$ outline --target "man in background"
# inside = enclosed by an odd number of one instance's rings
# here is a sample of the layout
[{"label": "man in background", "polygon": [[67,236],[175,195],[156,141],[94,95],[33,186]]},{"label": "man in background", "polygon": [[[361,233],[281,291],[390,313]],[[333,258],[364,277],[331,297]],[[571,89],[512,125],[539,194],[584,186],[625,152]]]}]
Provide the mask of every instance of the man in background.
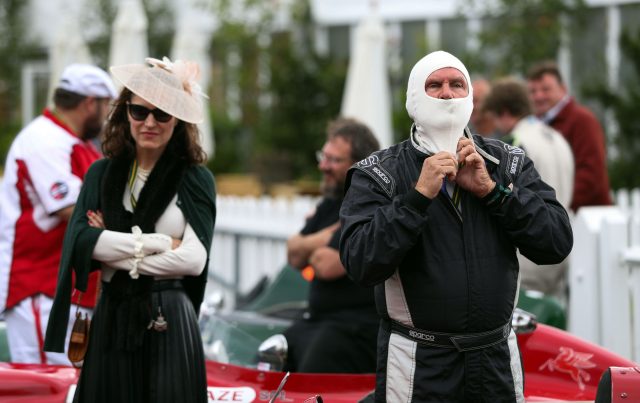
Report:
[{"label": "man in background", "polygon": [[483,109],[484,102],[491,89],[491,84],[486,78],[478,78],[472,81],[473,95],[473,110],[470,117],[469,128],[472,133],[481,135],[485,137],[493,137],[495,134],[495,123],[492,116]]},{"label": "man in background", "polygon": [[292,236],[288,241],[288,263],[299,270],[312,271],[313,275],[310,286],[308,311],[285,332],[289,349],[285,370],[301,372],[330,373],[375,373],[378,320],[375,308],[373,289],[356,285],[348,276],[340,261],[338,248],[340,235],[339,213],[342,202],[344,184],[347,170],[356,162],[364,159],[379,148],[378,141],[367,126],[352,119],[341,118],[330,123],[327,130],[327,139],[321,151],[317,152],[318,166],[323,175],[322,188],[323,198],[299,234]]},{"label": "man in background", "polygon": [[[528,96],[526,84],[515,79],[507,78],[495,82],[484,102],[484,110],[493,116],[496,126],[497,138],[512,146],[521,148],[533,162],[542,179],[555,189],[556,199],[568,210],[573,192],[574,172],[574,161],[570,146],[561,134],[535,117]],[[566,301],[567,277],[567,261],[554,265],[537,265],[518,253],[520,268],[521,285],[526,289],[539,291],[555,297],[561,301]]]},{"label": "man in background", "polygon": [[[43,338],[56,286],[63,237],[85,174],[90,165],[101,156],[90,140],[99,135],[110,108],[109,101],[117,96],[112,81],[106,72],[92,65],[72,64],[65,69],[53,96],[54,109],[45,109],[43,114],[23,128],[14,140],[7,156],[0,193],[0,312],[4,312],[12,362],[71,365],[65,354],[43,352]],[[75,294],[73,302],[84,308],[80,312],[87,312],[95,305],[97,279],[97,272],[90,282],[89,290],[80,298]]]},{"label": "man in background", "polygon": [[378,340],[378,357],[375,402],[524,402],[522,367],[515,334],[511,327],[511,319],[517,297],[519,268],[516,249],[538,264],[555,264],[565,259],[571,249],[573,239],[567,213],[556,199],[554,190],[543,181],[523,151],[497,140],[469,134],[466,129],[473,107],[473,90],[466,66],[456,57],[444,51],[436,51],[425,56],[414,65],[408,78],[406,108],[413,121],[410,137],[354,165],[347,174],[346,192],[340,213],[342,232],[340,242],[341,260],[350,277],[358,284],[375,287],[375,300],[381,319]]},{"label": "man in background", "polygon": [[569,94],[556,63],[552,62],[543,62],[532,67],[528,73],[528,87],[535,114],[543,121],[561,133],[566,139],[571,147],[574,156],[575,168],[575,177],[573,195],[570,207],[575,213],[581,206],[604,205],[611,205],[609,181],[606,164],[605,137],[600,124],[593,113],[585,107],[577,103]]}]

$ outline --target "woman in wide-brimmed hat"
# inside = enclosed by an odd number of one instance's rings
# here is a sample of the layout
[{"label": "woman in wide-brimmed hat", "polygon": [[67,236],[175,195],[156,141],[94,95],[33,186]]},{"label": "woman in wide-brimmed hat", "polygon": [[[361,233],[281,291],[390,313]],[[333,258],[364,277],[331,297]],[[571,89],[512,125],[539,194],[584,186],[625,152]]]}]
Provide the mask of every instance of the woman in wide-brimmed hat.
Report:
[{"label": "woman in wide-brimmed hat", "polygon": [[207,402],[207,389],[203,348],[196,316],[203,296],[215,217],[215,195],[213,175],[202,165],[206,157],[197,140],[197,123],[203,119],[202,95],[196,83],[198,69],[196,63],[165,60],[147,59],[148,65],[130,65],[111,67],[112,74],[124,86],[108,121],[102,147],[106,158],[94,164],[88,172],[66,234],[55,302],[48,326],[45,349],[63,351],[71,288],[72,270],[77,277],[76,288],[83,291],[90,270],[102,269],[102,293],[91,324],[88,347],[73,402]]}]

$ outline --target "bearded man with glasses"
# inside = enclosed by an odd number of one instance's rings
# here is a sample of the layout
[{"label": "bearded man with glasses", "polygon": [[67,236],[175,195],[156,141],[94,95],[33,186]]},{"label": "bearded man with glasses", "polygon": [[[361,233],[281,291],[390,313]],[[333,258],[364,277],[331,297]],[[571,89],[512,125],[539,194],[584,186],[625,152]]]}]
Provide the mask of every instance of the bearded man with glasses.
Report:
[{"label": "bearded man with glasses", "polygon": [[367,157],[379,148],[378,142],[368,127],[352,119],[341,118],[329,123],[327,131],[327,139],[321,150],[316,153],[319,168],[323,175],[321,187],[324,196],[300,233],[293,236],[288,240],[288,262],[292,266],[307,273],[312,273],[308,309],[285,333],[288,344],[288,355],[285,370],[301,372],[328,373],[371,373],[375,371],[376,340],[378,319],[376,315],[372,289],[358,286],[347,275],[339,259],[338,246],[340,235],[339,212],[342,202],[344,184],[347,171],[354,163]]}]

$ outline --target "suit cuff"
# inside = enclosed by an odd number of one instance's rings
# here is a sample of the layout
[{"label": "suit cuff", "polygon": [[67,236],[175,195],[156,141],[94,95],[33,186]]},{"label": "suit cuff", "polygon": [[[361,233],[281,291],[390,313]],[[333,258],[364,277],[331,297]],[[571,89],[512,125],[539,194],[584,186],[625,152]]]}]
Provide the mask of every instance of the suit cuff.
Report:
[{"label": "suit cuff", "polygon": [[422,194],[414,188],[410,189],[404,196],[403,199],[404,204],[410,206],[415,210],[422,214],[426,213],[427,208],[431,205],[432,200]]}]

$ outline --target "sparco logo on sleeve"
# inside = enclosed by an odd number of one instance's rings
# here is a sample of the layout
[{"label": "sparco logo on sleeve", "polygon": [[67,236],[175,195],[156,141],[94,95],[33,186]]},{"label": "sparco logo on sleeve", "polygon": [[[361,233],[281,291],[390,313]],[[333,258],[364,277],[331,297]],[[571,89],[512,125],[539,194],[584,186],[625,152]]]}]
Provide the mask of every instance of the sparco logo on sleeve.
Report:
[{"label": "sparco logo on sleeve", "polygon": [[367,167],[372,166],[378,164],[379,160],[378,156],[376,155],[372,155],[358,162],[357,165],[360,167]]},{"label": "sparco logo on sleeve", "polygon": [[511,163],[510,170],[510,174],[514,175],[516,172],[518,164],[520,157],[516,155],[515,155]]},{"label": "sparco logo on sleeve", "polygon": [[395,181],[391,174],[386,169],[380,165],[380,160],[378,155],[372,155],[356,163],[354,167],[355,168],[365,173],[381,186],[381,187],[389,197],[393,197],[395,190]]},{"label": "sparco logo on sleeve", "polygon": [[516,178],[519,174],[522,169],[524,162],[525,153],[523,149],[508,144],[504,144],[504,149],[508,152],[508,156],[507,163],[505,169],[506,173],[512,178]]},{"label": "sparco logo on sleeve", "polygon": [[511,154],[525,155],[523,154],[525,154],[524,150],[518,147],[507,144],[504,144],[504,147],[507,152]]},{"label": "sparco logo on sleeve", "polygon": [[390,179],[377,167],[373,167],[373,171],[387,184],[391,183],[390,182]]}]

